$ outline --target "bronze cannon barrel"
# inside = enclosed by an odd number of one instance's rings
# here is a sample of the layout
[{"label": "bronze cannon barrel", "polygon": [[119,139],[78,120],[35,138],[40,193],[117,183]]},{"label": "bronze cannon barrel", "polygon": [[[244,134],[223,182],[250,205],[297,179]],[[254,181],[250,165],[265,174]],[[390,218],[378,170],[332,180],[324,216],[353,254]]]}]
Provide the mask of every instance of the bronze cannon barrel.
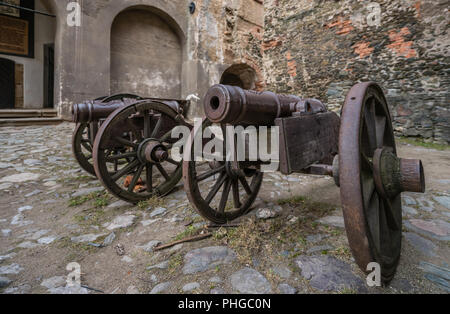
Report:
[{"label": "bronze cannon barrel", "polygon": [[102,119],[105,119],[117,109],[125,104],[123,101],[118,101],[110,102],[106,104],[99,101],[88,101],[88,102],[72,105],[72,116],[73,122],[78,123],[90,123],[94,121],[98,121]]},{"label": "bronze cannon barrel", "polygon": [[244,90],[236,86],[220,85],[214,85],[208,91],[204,100],[204,107],[207,118],[214,123],[235,124],[268,125],[272,125],[277,118],[290,116],[293,112],[297,111],[297,105],[303,101],[300,97],[292,95],[281,95],[270,92],[260,92]]}]

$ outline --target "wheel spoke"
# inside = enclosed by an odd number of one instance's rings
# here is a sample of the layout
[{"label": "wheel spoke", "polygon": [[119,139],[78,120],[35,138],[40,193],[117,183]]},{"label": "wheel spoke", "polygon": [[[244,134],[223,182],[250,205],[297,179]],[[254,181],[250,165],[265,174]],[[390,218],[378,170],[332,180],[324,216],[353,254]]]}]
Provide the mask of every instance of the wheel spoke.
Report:
[{"label": "wheel spoke", "polygon": [[138,169],[134,175],[134,176],[131,182],[129,187],[128,188],[128,192],[130,192],[130,193],[134,191],[134,189],[136,186],[145,166],[144,164],[141,164]]},{"label": "wheel spoke", "polygon": [[149,138],[151,134],[151,124],[149,112],[148,110],[145,110],[143,114],[144,118],[144,138]]},{"label": "wheel spoke", "polygon": [[123,176],[127,174],[131,171],[135,169],[139,164],[140,163],[139,160],[134,160],[133,162],[129,164],[113,175],[110,177],[114,180],[112,181],[116,181],[119,179]]},{"label": "wheel spoke", "polygon": [[153,191],[153,165],[151,164],[147,164],[146,167],[146,182],[147,192],[152,193]]},{"label": "wheel spoke", "polygon": [[385,204],[382,200],[380,203],[380,228],[381,254],[385,256],[385,252],[389,254],[390,251],[391,253],[391,231],[389,227],[386,214],[386,209]]},{"label": "wheel spoke", "polygon": [[92,148],[89,142],[86,142],[82,141],[81,144],[87,151],[92,152]]},{"label": "wheel spoke", "polygon": [[170,176],[168,175],[166,171],[162,166],[161,164],[156,164],[156,166],[158,170],[163,176],[166,180],[167,181],[171,180],[170,179]]},{"label": "wheel spoke", "polygon": [[199,182],[201,182],[209,178],[210,177],[215,175],[221,172],[225,169],[225,166],[221,166],[221,167],[216,168],[209,171],[199,176],[195,179]]},{"label": "wheel spoke", "polygon": [[239,177],[239,180],[243,186],[247,194],[250,195],[252,194],[252,191],[247,181],[244,177]]},{"label": "wheel spoke", "polygon": [[376,130],[377,144],[377,148],[383,148],[385,131],[386,127],[387,120],[386,117],[384,117],[376,116],[375,120],[376,124]]},{"label": "wheel spoke", "polygon": [[361,162],[364,167],[364,165],[366,166],[366,170],[373,172],[373,161],[367,156],[363,153],[361,153]]},{"label": "wheel spoke", "polygon": [[165,142],[169,140],[171,138],[172,134],[172,130],[168,132],[160,139],[161,142]]},{"label": "wheel spoke", "polygon": [[225,210],[227,204],[228,198],[230,191],[232,183],[230,177],[226,182],[219,205],[218,211],[222,214],[226,211]]},{"label": "wheel spoke", "polygon": [[106,159],[107,162],[118,161],[116,160],[124,159],[132,157],[136,157],[137,155],[137,153],[135,152],[128,152],[130,153],[126,153],[110,156],[109,155]]},{"label": "wheel spoke", "polygon": [[236,178],[236,180],[234,180],[232,185],[233,195],[233,199],[235,208],[240,208],[242,204],[241,204],[240,200],[239,189],[239,182]]},{"label": "wheel spoke", "polygon": [[389,199],[383,199],[384,207],[386,215],[387,222],[391,230],[401,230],[401,221],[398,220],[402,218],[397,216],[399,216],[395,211],[394,207],[392,203]]},{"label": "wheel spoke", "polygon": [[137,149],[138,145],[128,140],[121,137],[116,137],[115,140],[119,143],[125,146],[130,147]]},{"label": "wheel spoke", "polygon": [[375,191],[375,186],[373,178],[371,174],[365,171],[362,171],[361,174],[363,194],[364,205],[366,209],[369,209],[371,200]]},{"label": "wheel spoke", "polygon": [[171,164],[175,165],[176,166],[180,166],[181,163],[179,162],[174,161],[172,158],[167,158],[169,159],[165,160]]},{"label": "wheel spoke", "polygon": [[160,131],[162,124],[162,115],[158,120],[154,129],[153,130],[152,134],[151,134],[150,138],[156,138],[157,135]]},{"label": "wheel spoke", "polygon": [[210,192],[205,200],[206,204],[210,204],[213,199],[216,195],[225,182],[227,178],[226,174],[224,173],[222,173],[217,181]]},{"label": "wheel spoke", "polygon": [[372,153],[376,150],[377,146],[377,141],[376,143],[377,135],[376,131],[375,114],[375,101],[372,97],[372,100],[367,102],[364,109],[364,119],[368,135],[368,139],[371,153]]},{"label": "wheel spoke", "polygon": [[372,193],[371,199],[369,201],[369,206],[366,211],[366,218],[368,222],[369,227],[373,242],[379,252],[381,248],[380,227],[380,199],[377,193]]},{"label": "wheel spoke", "polygon": [[133,124],[131,119],[127,119],[126,122],[127,126],[130,128],[135,140],[140,141],[138,142],[142,141],[143,138],[142,137],[141,131],[137,129],[135,125]]}]

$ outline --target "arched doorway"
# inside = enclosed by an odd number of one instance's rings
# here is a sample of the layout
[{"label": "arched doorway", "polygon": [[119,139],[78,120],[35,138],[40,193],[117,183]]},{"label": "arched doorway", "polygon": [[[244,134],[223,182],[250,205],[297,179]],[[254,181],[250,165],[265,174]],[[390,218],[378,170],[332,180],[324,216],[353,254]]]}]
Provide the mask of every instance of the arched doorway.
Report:
[{"label": "arched doorway", "polygon": [[0,109],[13,109],[15,105],[15,62],[11,60],[3,58],[0,58]]},{"label": "arched doorway", "polygon": [[181,42],[170,23],[153,11],[143,8],[133,8],[120,13],[113,22],[111,33],[111,73],[110,90],[111,94],[127,92],[149,97],[172,98],[181,98],[182,46]]},{"label": "arched doorway", "polygon": [[230,67],[226,70],[224,72],[221,78],[220,83],[226,85],[237,86],[247,90],[251,90],[255,89],[256,85],[257,78],[255,70],[246,64],[235,64]]}]

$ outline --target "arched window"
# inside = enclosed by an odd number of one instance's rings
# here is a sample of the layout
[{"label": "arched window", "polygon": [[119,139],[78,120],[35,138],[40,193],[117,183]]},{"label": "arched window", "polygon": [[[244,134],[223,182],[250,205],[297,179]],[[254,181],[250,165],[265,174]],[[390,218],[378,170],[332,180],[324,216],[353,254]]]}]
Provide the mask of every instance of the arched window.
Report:
[{"label": "arched window", "polygon": [[226,85],[237,86],[247,90],[251,90],[255,89],[256,85],[256,73],[253,68],[246,64],[235,64],[228,68],[222,75],[220,83]]}]

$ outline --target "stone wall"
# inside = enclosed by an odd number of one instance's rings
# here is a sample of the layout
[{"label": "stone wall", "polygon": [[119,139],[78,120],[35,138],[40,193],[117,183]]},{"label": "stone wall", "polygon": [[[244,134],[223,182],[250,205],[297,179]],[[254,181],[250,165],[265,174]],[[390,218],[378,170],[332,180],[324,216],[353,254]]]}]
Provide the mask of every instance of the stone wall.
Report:
[{"label": "stone wall", "polygon": [[[61,116],[66,119],[70,119],[70,108],[72,104],[116,92],[131,92],[152,97],[152,89],[157,96],[193,99],[190,116],[203,116],[202,98],[210,86],[220,82],[225,71],[231,67],[240,69],[237,76],[242,75],[248,80],[248,68],[255,72],[255,88],[262,88],[264,81],[263,77],[261,48],[263,29],[263,6],[261,0],[196,0],[196,12],[190,13],[189,8],[190,0],[111,0],[79,1],[82,7],[81,27],[71,27],[66,24],[67,12],[66,7],[71,0],[45,0],[57,16],[58,26],[55,44],[56,50],[56,101]],[[120,17],[130,14],[131,10],[149,11],[154,15],[152,20],[131,21]],[[126,34],[126,29],[138,28],[131,37]],[[170,53],[164,54],[164,45],[171,46]],[[162,49],[157,49],[148,44],[153,41]],[[157,32],[147,31],[149,27],[158,28]],[[191,95],[195,95],[201,99],[197,101]],[[179,47],[175,47],[178,36]],[[169,38],[162,33],[170,34]]]},{"label": "stone wall", "polygon": [[[345,0],[340,1],[318,0],[265,0],[265,31],[263,44],[264,56],[264,67],[267,89],[277,92],[284,92],[319,98],[328,104],[331,109],[338,111],[343,104],[346,93],[355,82],[371,80],[376,81],[383,86],[390,104],[396,130],[399,135],[421,137],[428,141],[446,143],[450,142],[450,115],[449,100],[450,94],[449,59],[450,49],[448,1],[442,0],[381,0],[367,1]],[[380,15],[375,14],[379,3]]]},{"label": "stone wall", "polygon": [[[262,1],[256,0],[196,0],[197,11],[189,18],[188,61],[190,65],[190,74],[196,73],[196,79],[192,81],[192,76],[183,78],[189,86],[189,94],[197,94],[201,101],[194,102],[191,112],[191,116],[204,116],[202,99],[210,86],[220,83],[224,73],[231,68],[250,69],[255,72],[255,82],[251,85],[260,90],[264,84],[264,78],[262,68],[262,53],[261,49],[264,17]],[[244,80],[245,70],[233,72]]]}]

